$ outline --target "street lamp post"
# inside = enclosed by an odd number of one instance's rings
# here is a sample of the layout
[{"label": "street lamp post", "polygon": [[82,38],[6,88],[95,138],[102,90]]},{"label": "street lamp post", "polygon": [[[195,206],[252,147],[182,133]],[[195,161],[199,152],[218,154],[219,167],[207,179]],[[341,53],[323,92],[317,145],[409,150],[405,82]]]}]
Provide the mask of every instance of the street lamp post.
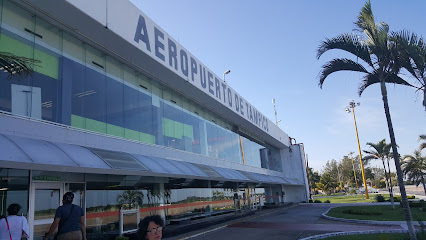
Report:
[{"label": "street lamp post", "polygon": [[361,148],[360,147],[358,134],[356,121],[354,108],[360,105],[360,103],[356,103],[353,101],[352,100],[349,104],[349,107],[346,107],[345,110],[349,113],[352,111],[348,108],[351,108],[352,110],[354,121],[356,134],[358,147],[360,160],[360,164],[361,168],[365,192],[366,199],[369,199],[368,192],[368,190],[366,182],[364,168],[362,160]]},{"label": "street lamp post", "polygon": [[227,70],[223,73],[223,79],[226,84],[225,76],[231,72],[229,69]]},{"label": "street lamp post", "polygon": [[272,102],[274,106],[274,110],[275,114],[276,125],[278,126],[278,123],[282,120],[278,120],[277,117],[277,113],[275,105],[275,100],[276,99],[272,98]]}]

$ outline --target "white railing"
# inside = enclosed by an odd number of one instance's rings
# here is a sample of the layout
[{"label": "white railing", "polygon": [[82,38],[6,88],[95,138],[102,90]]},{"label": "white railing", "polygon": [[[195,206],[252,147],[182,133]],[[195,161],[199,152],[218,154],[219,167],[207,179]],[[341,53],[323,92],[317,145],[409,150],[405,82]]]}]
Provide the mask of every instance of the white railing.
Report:
[{"label": "white railing", "polygon": [[[139,209],[134,209],[126,210],[120,209],[119,226],[119,236],[123,236],[123,234],[128,233],[132,233],[138,230],[138,225],[140,220],[140,216]],[[128,229],[124,230],[124,215],[130,215],[135,214],[135,212],[137,216],[136,223],[136,228],[134,229]]]}]

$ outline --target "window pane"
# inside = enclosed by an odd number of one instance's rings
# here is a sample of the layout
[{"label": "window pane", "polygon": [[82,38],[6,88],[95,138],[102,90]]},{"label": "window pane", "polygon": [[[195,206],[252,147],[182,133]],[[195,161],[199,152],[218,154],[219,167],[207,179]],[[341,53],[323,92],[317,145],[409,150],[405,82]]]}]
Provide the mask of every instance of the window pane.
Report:
[{"label": "window pane", "polygon": [[86,119],[86,129],[102,133],[106,133],[106,78],[104,70],[105,70],[105,63],[104,56],[98,51],[86,45],[86,60],[85,77],[83,94],[79,96],[83,99],[83,112]]},{"label": "window pane", "polygon": [[107,134],[113,135],[115,136],[124,137],[124,116],[123,112],[124,92],[124,84],[122,70],[121,71],[122,64],[112,58],[106,57],[106,71],[107,75],[106,80],[106,108],[107,114],[106,118],[107,122]]}]

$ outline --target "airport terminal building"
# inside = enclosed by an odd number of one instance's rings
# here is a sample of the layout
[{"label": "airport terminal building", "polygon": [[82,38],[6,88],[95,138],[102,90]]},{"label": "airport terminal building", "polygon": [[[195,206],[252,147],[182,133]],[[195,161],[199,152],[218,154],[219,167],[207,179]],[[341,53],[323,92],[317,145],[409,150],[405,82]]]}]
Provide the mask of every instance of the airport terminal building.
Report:
[{"label": "airport terminal building", "polygon": [[48,230],[63,194],[69,190],[75,193],[74,204],[80,205],[85,211],[88,239],[107,239],[136,227],[138,217],[159,213],[170,224],[193,217],[205,217],[237,209],[250,209],[262,204],[275,204],[307,201],[309,197],[304,149],[302,144],[293,144],[288,135],[273,123],[128,0],[113,1],[103,0],[0,0],[0,51],[40,61],[34,67],[35,73],[28,77],[10,75],[0,71],[0,215],[6,215],[7,205],[18,202],[23,208],[20,213],[27,216],[30,225],[31,239],[41,239]]}]

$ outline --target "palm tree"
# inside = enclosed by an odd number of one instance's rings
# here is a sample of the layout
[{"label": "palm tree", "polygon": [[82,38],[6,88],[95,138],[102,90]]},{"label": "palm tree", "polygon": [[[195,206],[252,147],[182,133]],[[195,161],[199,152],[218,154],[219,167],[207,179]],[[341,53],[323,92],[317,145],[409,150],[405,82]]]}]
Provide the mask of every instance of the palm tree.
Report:
[{"label": "palm tree", "polygon": [[24,76],[24,77],[32,75],[34,72],[33,67],[38,65],[36,64],[41,62],[38,60],[33,59],[24,57],[17,56],[13,54],[6,52],[0,52],[0,71],[3,71],[8,73],[10,77],[16,75]]},{"label": "palm tree", "polygon": [[386,182],[390,195],[393,210],[394,209],[395,209],[393,196],[393,192],[392,185],[390,177],[390,170],[389,168],[389,173],[386,169],[385,161],[387,160],[389,164],[389,158],[391,154],[391,146],[390,144],[386,144],[386,139],[383,139],[376,144],[368,142],[367,144],[369,147],[375,149],[373,150],[362,150],[369,155],[364,156],[363,161],[366,161],[374,159],[381,160],[383,165]]},{"label": "palm tree", "polygon": [[406,174],[408,180],[413,181],[416,185],[417,187],[421,182],[422,184],[426,195],[426,187],[424,179],[424,177],[426,173],[426,158],[421,156],[420,152],[416,150],[413,155],[408,155],[404,156],[402,163],[402,166],[404,174]]},{"label": "palm tree", "polygon": [[406,194],[397,146],[390,114],[387,94],[386,83],[392,83],[413,86],[398,76],[403,65],[399,61],[401,53],[392,40],[389,35],[389,26],[383,22],[376,24],[374,18],[370,2],[367,2],[362,9],[355,23],[358,30],[363,34],[346,33],[331,39],[327,39],[321,43],[317,51],[317,57],[318,59],[326,52],[333,49],[338,49],[350,53],[363,62],[367,66],[369,70],[361,64],[350,59],[344,58],[334,59],[323,65],[320,75],[319,85],[321,89],[325,80],[332,73],[346,70],[359,72],[365,75],[358,92],[360,96],[364,90],[371,85],[376,83],[380,83],[383,103],[392,147],[401,195],[403,209],[409,232],[410,239],[416,239],[412,222],[412,218]]},{"label": "palm tree", "polygon": [[117,198],[117,202],[121,204],[127,204],[131,210],[134,206],[142,206],[144,194],[140,191],[136,190],[124,190],[123,193],[118,195]]},{"label": "palm tree", "polygon": [[420,87],[416,87],[418,91],[423,91],[423,105],[426,111],[426,44],[421,36],[420,38],[414,33],[411,34],[407,31],[400,31],[402,32],[392,33],[392,39],[396,47],[400,53],[400,60],[401,64],[417,81],[416,83],[420,84]]},{"label": "palm tree", "polygon": [[419,141],[423,140],[424,142],[421,143],[419,147],[419,152],[420,152],[424,149],[426,148],[426,134],[423,134],[419,136]]},{"label": "palm tree", "polygon": [[325,172],[321,177],[320,180],[319,184],[318,184],[323,191],[328,195],[332,193],[332,192],[338,185],[335,178],[332,177],[329,172]]}]

